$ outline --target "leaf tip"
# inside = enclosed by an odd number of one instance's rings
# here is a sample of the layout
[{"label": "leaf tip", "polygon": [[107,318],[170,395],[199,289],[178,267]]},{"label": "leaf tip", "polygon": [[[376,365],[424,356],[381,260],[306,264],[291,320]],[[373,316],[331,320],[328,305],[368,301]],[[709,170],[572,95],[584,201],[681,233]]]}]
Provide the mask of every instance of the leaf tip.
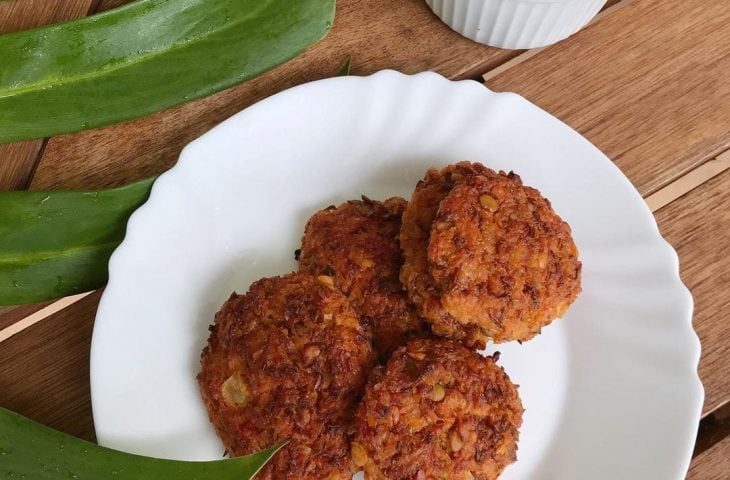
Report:
[{"label": "leaf tip", "polygon": [[338,71],[337,76],[349,76],[351,73],[352,57],[348,56],[347,60],[345,62],[340,68]]}]

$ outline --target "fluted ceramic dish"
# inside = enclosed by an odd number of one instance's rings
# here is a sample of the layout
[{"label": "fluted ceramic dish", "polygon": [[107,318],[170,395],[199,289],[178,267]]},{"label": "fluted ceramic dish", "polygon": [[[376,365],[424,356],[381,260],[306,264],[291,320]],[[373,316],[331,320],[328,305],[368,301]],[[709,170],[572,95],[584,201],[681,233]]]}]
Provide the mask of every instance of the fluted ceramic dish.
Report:
[{"label": "fluted ceramic dish", "polygon": [[426,0],[426,2],[440,19],[456,32],[472,40],[496,47],[514,49],[526,49],[546,46],[564,39],[580,30],[598,13],[607,0]]},{"label": "fluted ceramic dish", "polygon": [[147,202],[130,218],[127,236],[110,261],[110,279],[97,314],[91,353],[91,385],[96,436],[102,445],[148,455],[182,459],[217,459],[224,450],[210,425],[196,386],[199,358],[215,313],[232,291],[245,292],[251,282],[261,277],[287,273],[297,268],[293,256],[308,216],[318,209],[365,194],[376,199],[397,195],[408,197],[427,168],[467,159],[519,173],[527,184],[539,188],[572,227],[584,267],[584,291],[568,313],[531,342],[498,345],[506,371],[518,385],[526,409],[517,462],[506,470],[503,479],[559,480],[684,479],[696,432],[704,392],[696,374],[700,346],[691,325],[692,299],[678,276],[677,255],[660,235],[652,215],[636,190],[608,158],[572,129],[514,93],[494,93],[473,81],[452,82],[430,72],[410,77],[387,70],[369,77],[341,77],[296,87],[261,102],[226,121],[186,147],[177,165],[158,179]]}]

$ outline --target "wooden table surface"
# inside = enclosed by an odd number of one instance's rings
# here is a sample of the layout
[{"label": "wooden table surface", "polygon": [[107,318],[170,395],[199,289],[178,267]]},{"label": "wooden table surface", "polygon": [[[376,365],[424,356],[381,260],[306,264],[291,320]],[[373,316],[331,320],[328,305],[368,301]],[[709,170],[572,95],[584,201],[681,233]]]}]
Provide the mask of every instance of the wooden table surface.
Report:
[{"label": "wooden table surface", "polygon": [[[353,75],[366,74],[389,67],[409,74],[431,69],[453,79],[470,79],[485,83],[491,90],[516,92],[565,121],[606,153],[636,186],[654,212],[661,231],[679,253],[682,277],[695,299],[694,324],[703,346],[699,372],[707,392],[695,455],[688,478],[708,480],[730,478],[730,254],[730,33],[730,8],[725,0],[638,0],[610,1],[603,13],[584,30],[555,46],[526,52],[501,50],[476,44],[453,33],[433,15],[422,0],[338,0],[336,24],[328,37],[301,56],[254,80],[213,96],[138,120],[86,132],[0,146],[0,189],[92,188],[114,186],[162,172],[173,164],[184,145],[221,121],[257,101],[293,85],[333,76],[348,56],[353,58]],[[100,292],[86,296],[31,306],[0,308],[0,405],[87,440],[94,438],[89,395],[89,347],[93,322]],[[16,0],[0,2],[0,33],[84,16],[126,3],[122,0]]]}]

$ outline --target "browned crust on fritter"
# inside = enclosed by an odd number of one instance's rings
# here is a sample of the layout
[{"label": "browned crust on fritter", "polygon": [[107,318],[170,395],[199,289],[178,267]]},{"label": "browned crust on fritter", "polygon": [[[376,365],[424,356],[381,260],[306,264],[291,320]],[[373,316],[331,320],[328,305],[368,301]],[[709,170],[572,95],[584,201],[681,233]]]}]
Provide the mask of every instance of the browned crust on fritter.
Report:
[{"label": "browned crust on fritter", "polygon": [[495,177],[472,177],[455,186],[442,201],[433,224],[427,251],[431,275],[440,293],[440,305],[450,315],[442,315],[434,319],[433,330],[452,338],[459,338],[465,324],[475,324],[494,341],[527,340],[539,333],[542,328],[564,313],[580,292],[580,278],[581,266],[569,226],[553,210],[549,202],[534,188],[523,186],[519,176],[501,174]]},{"label": "browned crust on fritter", "polygon": [[519,177],[513,173],[495,172],[479,164],[462,162],[439,171],[429,170],[424,181],[420,182],[404,215],[400,238],[405,260],[400,277],[420,315],[431,323],[432,330],[436,335],[456,339],[470,347],[483,348],[489,338],[497,342],[530,339],[555,318],[561,316],[580,292],[580,264],[569,226],[553,211],[549,202],[535,189],[523,186]]},{"label": "browned crust on fritter", "polygon": [[319,276],[324,275],[332,277],[335,287],[346,294],[355,309],[373,327],[373,346],[381,361],[385,362],[394,349],[411,339],[429,334],[427,326],[417,315],[414,307],[410,305],[399,279],[401,256],[398,238],[401,226],[401,217],[406,204],[404,199],[395,197],[381,202],[365,198],[361,201],[349,201],[336,208],[332,207],[315,213],[308,221],[302,241],[299,271]]},{"label": "browned crust on fritter", "polygon": [[[400,279],[407,291],[410,299],[415,305],[420,315],[433,324],[435,319],[438,323],[451,323],[455,322],[440,305],[440,294],[429,272],[427,249],[433,221],[438,211],[439,204],[455,185],[465,179],[476,175],[488,177],[498,176],[496,172],[478,163],[460,162],[454,165],[450,165],[440,170],[432,168],[428,170],[423,180],[419,181],[403,215],[400,243],[403,255],[403,264],[400,274]],[[484,347],[486,338],[476,325],[463,325],[459,338],[469,345]],[[439,322],[440,316],[444,318]],[[440,334],[437,330],[433,333]]]},{"label": "browned crust on fritter", "polygon": [[201,392],[211,420],[228,451],[235,455],[250,454],[285,440],[290,441],[256,477],[263,479],[350,479],[353,469],[349,454],[348,430],[368,374],[374,362],[372,351],[356,312],[342,294],[309,275],[291,274],[286,276],[263,279],[254,283],[246,295],[233,294],[218,313],[202,358],[202,369],[198,376]]},{"label": "browned crust on fritter", "polygon": [[352,446],[353,462],[364,467],[367,480],[414,480],[437,479],[464,480],[495,480],[505,467],[515,461],[523,410],[516,387],[492,357],[483,357],[452,341],[418,339],[396,350],[386,367],[371,377],[357,415],[355,441]]}]

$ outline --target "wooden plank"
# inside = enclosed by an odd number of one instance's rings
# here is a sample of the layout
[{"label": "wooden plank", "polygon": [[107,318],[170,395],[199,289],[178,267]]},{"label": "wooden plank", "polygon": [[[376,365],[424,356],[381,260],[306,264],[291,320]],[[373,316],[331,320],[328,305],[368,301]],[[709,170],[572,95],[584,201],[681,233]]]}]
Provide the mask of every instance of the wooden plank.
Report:
[{"label": "wooden plank", "polygon": [[91,295],[94,292],[86,292],[79,294],[62,298],[45,306],[17,321],[5,327],[0,329],[0,343],[47,319],[59,312]]},{"label": "wooden plank", "polygon": [[692,293],[695,301],[694,325],[702,344],[702,354],[699,372],[705,388],[706,397],[703,413],[708,414],[721,406],[730,399],[730,297],[727,293],[727,287],[730,283],[730,257],[727,253],[730,242],[730,211],[727,207],[730,201],[730,169],[657,212],[656,217],[662,233],[679,253],[682,279]]},{"label": "wooden plank", "polygon": [[100,0],[98,5],[96,9],[97,12],[100,12],[115,8],[131,2],[133,0]]},{"label": "wooden plank", "polygon": [[[85,16],[91,4],[91,0],[57,0],[53,1],[43,0],[14,0],[12,1],[0,1],[0,34],[26,29],[70,19]],[[35,164],[44,140],[32,140],[30,141],[0,145],[0,190],[15,190],[27,188]]]},{"label": "wooden plank", "polygon": [[725,480],[730,470],[730,402],[702,420],[700,424],[695,447],[693,454],[693,458],[687,478],[689,480]]},{"label": "wooden plank", "polygon": [[656,211],[701,185],[715,176],[730,168],[730,151],[727,151],[717,157],[702,164],[698,167],[647,197],[646,201],[652,211]]},{"label": "wooden plank", "polygon": [[11,0],[0,2],[0,33],[5,33],[33,28],[38,26],[55,23],[85,16],[93,2],[88,0]]},{"label": "wooden plank", "polygon": [[32,182],[33,189],[64,187],[100,187],[118,185],[163,171],[173,164],[183,146],[224,119],[261,99],[289,87],[309,81],[333,76],[348,56],[353,57],[353,74],[365,74],[390,67],[407,73],[434,70],[453,78],[465,78],[484,71],[512,56],[514,52],[487,47],[463,38],[438,21],[423,0],[340,0],[334,27],[327,38],[296,59],[255,80],[201,100],[142,119],[107,128],[53,138],[49,143]]},{"label": "wooden plank", "polygon": [[730,474],[730,435],[725,437],[710,448],[695,457],[692,462],[687,478],[689,480],[726,480]]},{"label": "wooden plank", "polygon": [[693,457],[697,457],[713,447],[724,438],[730,436],[730,403],[727,403],[712,414],[703,419],[700,423],[695,448],[693,453]]},{"label": "wooden plank", "polygon": [[100,297],[100,293],[95,293],[65,310],[3,342],[0,352],[0,405],[70,434],[90,440],[94,439],[89,388],[89,351],[94,314]]},{"label": "wooden plank", "polygon": [[557,116],[583,134],[612,158],[643,194],[652,193],[708,159],[730,148],[730,43],[730,10],[725,2],[708,2],[704,0],[645,0],[632,2],[604,17],[566,41],[546,49],[487,81],[487,86],[498,91],[515,91]]},{"label": "wooden plank", "polygon": [[20,190],[25,189],[30,180],[37,159],[43,144],[43,139],[4,144],[0,144],[0,191],[15,190]]},{"label": "wooden plank", "polygon": [[[526,50],[521,52],[513,58],[503,63],[495,68],[491,69],[482,75],[482,79],[488,82],[493,78],[498,76],[537,55],[551,46],[536,48]],[[615,10],[622,8],[633,0],[611,0],[606,3],[603,9],[589,24],[595,23],[604,17],[613,14]]]},{"label": "wooden plank", "polygon": [[45,303],[27,305],[4,307],[0,307],[0,331],[1,331],[33,314],[47,306],[51,302],[43,302]]}]

